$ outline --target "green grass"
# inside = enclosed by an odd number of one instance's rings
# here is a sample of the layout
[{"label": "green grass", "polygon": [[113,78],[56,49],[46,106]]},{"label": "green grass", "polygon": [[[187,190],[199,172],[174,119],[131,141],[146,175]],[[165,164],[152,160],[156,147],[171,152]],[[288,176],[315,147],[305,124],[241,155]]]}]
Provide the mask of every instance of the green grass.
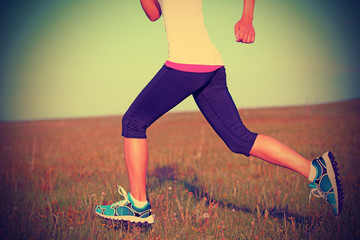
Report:
[{"label": "green grass", "polygon": [[282,108],[240,110],[241,115],[247,127],[256,132],[273,136],[311,160],[328,150],[332,150],[337,159],[346,196],[344,210],[340,217],[334,217],[330,208],[323,200],[315,198],[308,204],[309,190],[306,179],[286,169],[274,166],[255,158],[237,155],[229,151],[208,125],[200,113],[168,113],[148,130],[149,144],[148,193],[155,217],[155,224],[150,228],[142,228],[132,225],[121,225],[100,219],[92,212],[97,204],[109,204],[120,199],[116,185],[121,185],[129,190],[126,169],[123,157],[121,130],[121,117],[78,119],[26,122],[0,123],[0,156],[1,160],[0,177],[0,239],[356,239],[360,238],[359,210],[360,192],[359,162],[360,150],[360,100],[323,105]]}]

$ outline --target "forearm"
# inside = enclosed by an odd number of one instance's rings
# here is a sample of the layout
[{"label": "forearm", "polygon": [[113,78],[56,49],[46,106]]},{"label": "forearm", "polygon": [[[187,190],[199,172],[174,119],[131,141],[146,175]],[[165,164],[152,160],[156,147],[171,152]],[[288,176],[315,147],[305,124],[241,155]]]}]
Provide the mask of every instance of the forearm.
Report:
[{"label": "forearm", "polygon": [[254,10],[255,0],[244,0],[244,5],[242,19],[245,20],[251,21],[253,20],[253,16]]},{"label": "forearm", "polygon": [[255,31],[253,25],[253,16],[254,10],[255,0],[244,0],[244,5],[242,17],[235,25],[235,34],[236,40],[237,42],[248,43],[253,43],[255,39]]},{"label": "forearm", "polygon": [[142,7],[144,11],[147,16],[151,21],[155,21],[159,19],[161,16],[161,10],[160,5],[157,0],[140,0]]}]

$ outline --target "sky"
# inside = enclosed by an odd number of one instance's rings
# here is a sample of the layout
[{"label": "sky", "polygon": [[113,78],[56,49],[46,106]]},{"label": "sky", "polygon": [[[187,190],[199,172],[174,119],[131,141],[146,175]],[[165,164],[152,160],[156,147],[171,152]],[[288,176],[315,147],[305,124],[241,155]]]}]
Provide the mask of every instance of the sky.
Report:
[{"label": "sky", "polygon": [[[14,0],[0,2],[0,121],[13,121],[120,115],[124,113],[138,94],[162,66],[167,58],[167,41],[162,18],[155,22],[150,22],[143,12],[139,1],[111,0],[61,0],[39,0],[27,1]],[[355,1],[315,0],[291,1],[286,0],[270,1],[257,1],[255,5],[254,22],[256,36],[254,44],[236,43],[233,31],[234,24],[242,17],[242,0],[203,0],[204,21],[211,39],[220,52],[224,60],[227,73],[229,90],[238,108],[282,106],[324,103],[360,98],[360,49],[359,4]],[[198,111],[191,97],[176,107],[172,111]]]}]

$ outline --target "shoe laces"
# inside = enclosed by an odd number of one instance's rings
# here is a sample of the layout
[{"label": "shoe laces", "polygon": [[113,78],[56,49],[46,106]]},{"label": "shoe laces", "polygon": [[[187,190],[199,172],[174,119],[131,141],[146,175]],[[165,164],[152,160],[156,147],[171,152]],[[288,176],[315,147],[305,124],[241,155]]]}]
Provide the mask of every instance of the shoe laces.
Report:
[{"label": "shoe laces", "polygon": [[128,200],[127,196],[127,193],[124,188],[119,185],[118,186],[118,190],[119,194],[123,196],[124,198],[124,199],[119,201],[112,204],[111,207],[116,207],[123,206],[130,201]]},{"label": "shoe laces", "polygon": [[325,196],[325,195],[321,190],[316,187],[317,188],[314,188],[310,190],[309,199],[309,203],[310,203],[312,195],[313,195],[318,198],[322,197],[322,198],[326,199]]}]

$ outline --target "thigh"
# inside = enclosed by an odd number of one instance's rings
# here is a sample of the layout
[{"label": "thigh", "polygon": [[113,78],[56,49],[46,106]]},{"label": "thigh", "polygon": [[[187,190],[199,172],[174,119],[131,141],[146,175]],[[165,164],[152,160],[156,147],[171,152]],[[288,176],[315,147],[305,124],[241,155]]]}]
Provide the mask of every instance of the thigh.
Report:
[{"label": "thigh", "polygon": [[222,68],[217,71],[207,85],[193,94],[195,100],[199,108],[211,126],[226,144],[233,152],[240,153],[248,155],[255,140],[256,134],[251,132],[244,126],[234,102],[228,90],[226,82],[226,76],[225,69]]},{"label": "thigh", "polygon": [[126,114],[131,115],[127,117],[141,119],[148,126],[149,126],[160,117],[178,104],[187,97],[206,84],[212,77],[213,73],[194,73],[184,72],[163,66],[155,76],[141,92],[134,101],[128,110]]}]

